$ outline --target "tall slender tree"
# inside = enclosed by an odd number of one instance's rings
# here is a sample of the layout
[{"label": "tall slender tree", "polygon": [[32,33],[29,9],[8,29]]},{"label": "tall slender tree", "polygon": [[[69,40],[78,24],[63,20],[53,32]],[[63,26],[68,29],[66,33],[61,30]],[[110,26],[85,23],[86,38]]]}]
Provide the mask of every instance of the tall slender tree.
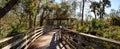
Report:
[{"label": "tall slender tree", "polygon": [[74,18],[76,15],[76,9],[78,5],[76,1],[73,1],[72,6],[74,11],[73,15],[74,13]]},{"label": "tall slender tree", "polygon": [[99,3],[95,1],[96,2],[92,2],[90,6],[91,12],[93,12],[96,20],[97,16],[96,18],[98,10],[100,8],[100,4]]},{"label": "tall slender tree", "polygon": [[[36,23],[36,16],[38,15],[40,10],[39,9],[40,0],[35,0],[35,1],[34,0],[24,0],[24,5],[25,7],[24,8],[25,13],[27,13],[28,16],[30,16],[28,17],[29,18],[29,28],[32,28],[33,25],[35,26],[35,23]],[[33,21],[33,19],[35,20]],[[34,23],[33,23],[34,22]]]},{"label": "tall slender tree", "polygon": [[99,12],[100,16],[100,19],[102,19],[105,13],[105,7],[110,7],[111,5],[110,1],[108,0],[102,0],[101,2],[100,0],[101,7],[99,11],[100,13]]},{"label": "tall slender tree", "polygon": [[81,24],[83,27],[84,15],[84,10],[85,4],[85,0],[83,0],[82,3],[83,3],[82,6],[82,15]]}]

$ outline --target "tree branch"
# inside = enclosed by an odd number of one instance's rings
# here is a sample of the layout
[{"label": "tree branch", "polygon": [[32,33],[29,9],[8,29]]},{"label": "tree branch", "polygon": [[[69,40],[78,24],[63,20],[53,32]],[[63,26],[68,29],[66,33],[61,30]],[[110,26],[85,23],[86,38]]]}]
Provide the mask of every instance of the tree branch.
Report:
[{"label": "tree branch", "polygon": [[5,5],[6,6],[1,9],[0,10],[0,20],[3,16],[4,18],[4,15],[10,11],[14,6],[16,3],[17,5],[18,0],[11,0]]}]

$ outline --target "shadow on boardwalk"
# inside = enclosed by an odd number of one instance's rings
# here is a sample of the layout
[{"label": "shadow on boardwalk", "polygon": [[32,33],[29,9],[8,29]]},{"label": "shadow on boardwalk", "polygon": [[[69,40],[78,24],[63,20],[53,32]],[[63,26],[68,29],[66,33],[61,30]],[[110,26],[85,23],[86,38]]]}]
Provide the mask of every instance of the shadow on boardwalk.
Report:
[{"label": "shadow on boardwalk", "polygon": [[58,30],[53,30],[53,31],[43,35],[43,36],[40,37],[34,42],[33,43],[28,49],[69,49],[67,48],[65,43],[63,44],[60,39],[59,35]]},{"label": "shadow on boardwalk", "polygon": [[50,43],[50,46],[46,48],[49,49],[64,49],[62,48],[67,49],[64,45],[62,45],[60,38],[58,34],[59,33],[54,33],[54,34]]}]

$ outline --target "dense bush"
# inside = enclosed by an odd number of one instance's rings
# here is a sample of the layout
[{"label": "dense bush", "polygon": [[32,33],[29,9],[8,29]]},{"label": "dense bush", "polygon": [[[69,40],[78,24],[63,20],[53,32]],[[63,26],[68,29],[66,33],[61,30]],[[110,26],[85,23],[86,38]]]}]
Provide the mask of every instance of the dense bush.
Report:
[{"label": "dense bush", "polygon": [[120,26],[120,17],[118,16],[111,16],[110,19],[110,23],[111,25]]},{"label": "dense bush", "polygon": [[[86,22],[86,20],[84,25],[79,27],[77,30],[77,31],[85,33],[90,34],[97,36],[106,38],[114,40],[120,41],[120,19],[119,21],[120,17],[111,17],[107,20],[103,20],[105,19],[101,20],[93,19],[92,21]],[[95,44],[101,45],[107,49],[117,49],[117,46],[116,46],[112,44],[107,43],[102,41],[98,42],[97,40],[93,40],[92,42],[93,43],[97,43]],[[88,46],[86,46],[86,49],[94,49],[92,47]],[[92,39],[87,40],[85,39],[87,41],[92,40]]]}]

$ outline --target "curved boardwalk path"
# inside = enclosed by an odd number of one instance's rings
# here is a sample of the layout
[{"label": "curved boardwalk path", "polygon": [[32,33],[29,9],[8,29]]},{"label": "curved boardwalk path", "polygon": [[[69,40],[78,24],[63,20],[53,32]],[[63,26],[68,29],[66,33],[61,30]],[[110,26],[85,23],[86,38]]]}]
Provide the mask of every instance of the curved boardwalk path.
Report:
[{"label": "curved boardwalk path", "polygon": [[71,49],[69,47],[64,41],[60,42],[58,34],[58,30],[54,30],[48,33],[43,35],[33,42],[28,49]]}]

